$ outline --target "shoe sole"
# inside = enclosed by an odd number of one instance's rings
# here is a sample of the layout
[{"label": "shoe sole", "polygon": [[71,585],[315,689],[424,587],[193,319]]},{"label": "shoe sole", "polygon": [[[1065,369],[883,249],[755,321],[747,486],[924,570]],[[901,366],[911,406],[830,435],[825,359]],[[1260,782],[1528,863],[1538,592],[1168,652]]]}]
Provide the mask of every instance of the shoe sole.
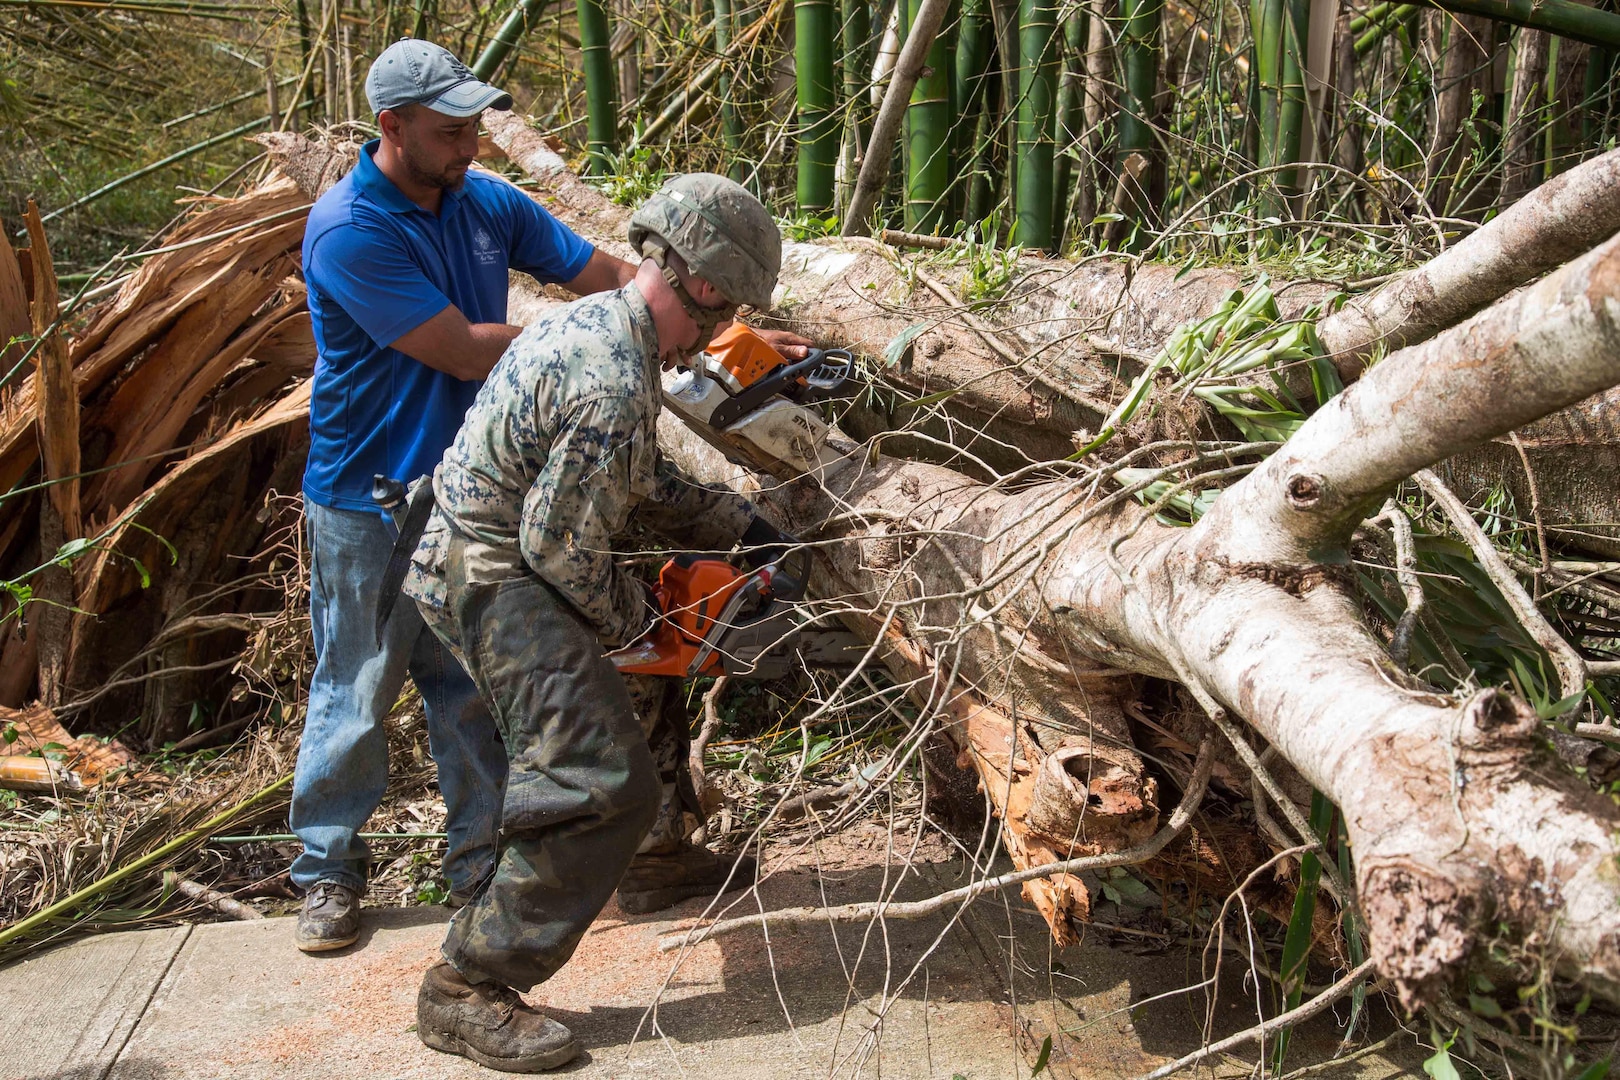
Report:
[{"label": "shoe sole", "polygon": [[304,939],[295,936],[295,943],[297,948],[304,953],[315,953],[333,951],[347,947],[355,943],[361,934],[358,928],[351,935],[341,938]]},{"label": "shoe sole", "polygon": [[418,1028],[418,1033],[423,1044],[435,1050],[464,1057],[494,1070],[513,1073],[536,1073],[560,1067],[578,1056],[581,1046],[576,1038],[560,1048],[523,1058],[503,1058],[484,1054],[457,1037]]}]

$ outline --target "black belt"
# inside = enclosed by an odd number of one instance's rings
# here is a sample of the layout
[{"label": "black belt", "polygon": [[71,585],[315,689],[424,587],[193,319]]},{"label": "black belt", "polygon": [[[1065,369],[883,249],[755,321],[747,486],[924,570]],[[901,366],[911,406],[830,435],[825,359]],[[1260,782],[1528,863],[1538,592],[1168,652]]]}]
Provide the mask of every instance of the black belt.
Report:
[{"label": "black belt", "polygon": [[432,478],[426,478],[411,492],[404,515],[400,520],[398,534],[382,577],[377,602],[375,628],[377,645],[381,646],[385,627],[398,599],[415,551],[424,532],[435,503]]}]

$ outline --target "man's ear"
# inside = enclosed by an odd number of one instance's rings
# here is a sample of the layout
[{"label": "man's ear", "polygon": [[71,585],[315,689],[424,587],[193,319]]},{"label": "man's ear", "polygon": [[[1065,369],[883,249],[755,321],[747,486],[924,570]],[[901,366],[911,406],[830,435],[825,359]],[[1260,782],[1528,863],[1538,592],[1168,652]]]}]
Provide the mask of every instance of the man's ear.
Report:
[{"label": "man's ear", "polygon": [[689,293],[699,305],[710,308],[723,306],[726,302],[724,295],[714,286],[705,279],[697,275],[693,274],[688,277],[687,287]]},{"label": "man's ear", "polygon": [[402,132],[406,118],[404,110],[385,109],[377,115],[378,127],[385,140],[398,146],[402,141]]}]

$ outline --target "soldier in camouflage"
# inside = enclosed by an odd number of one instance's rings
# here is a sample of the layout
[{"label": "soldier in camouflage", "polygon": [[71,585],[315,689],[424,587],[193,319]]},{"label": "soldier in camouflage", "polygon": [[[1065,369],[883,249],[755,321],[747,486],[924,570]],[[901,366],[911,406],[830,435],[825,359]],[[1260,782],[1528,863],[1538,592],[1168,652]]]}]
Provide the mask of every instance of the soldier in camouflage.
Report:
[{"label": "soldier in camouflage", "polygon": [[[579,1044],[564,1027],[525,1004],[517,993],[547,979],[565,963],[617,885],[623,907],[648,911],[681,897],[752,883],[753,860],[731,863],[687,842],[670,792],[682,762],[666,709],[655,702],[641,713],[666,730],[645,731],[626,684],[602,651],[639,637],[658,615],[644,586],[615,561],[611,543],[632,517],[692,550],[723,551],[782,538],[739,495],[690,482],[657,453],[656,423],[661,403],[660,370],[702,349],[743,303],[767,307],[780,267],[780,235],[765,208],[736,183],[711,173],[676,177],[632,217],[630,239],[644,259],[631,285],[563,306],[519,335],[495,366],[433,478],[435,505],[404,585],[431,627],[459,654],[498,722],[510,761],[495,872],[475,898],[452,919],[440,962],[426,973],[418,999],[418,1033],[426,1044],[510,1072],[554,1068],[575,1056]],[[668,680],[639,688],[655,698],[668,693]]]}]

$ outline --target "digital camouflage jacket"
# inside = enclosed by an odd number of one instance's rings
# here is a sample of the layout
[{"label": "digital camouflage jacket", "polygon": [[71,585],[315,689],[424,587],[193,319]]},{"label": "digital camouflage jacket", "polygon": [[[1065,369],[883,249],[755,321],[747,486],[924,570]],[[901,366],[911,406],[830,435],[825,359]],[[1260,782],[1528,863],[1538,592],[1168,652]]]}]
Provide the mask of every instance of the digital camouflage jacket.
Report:
[{"label": "digital camouflage jacket", "polygon": [[605,643],[617,645],[637,637],[651,616],[643,586],[616,562],[611,543],[635,514],[640,522],[689,550],[722,551],[731,549],[755,515],[750,504],[737,494],[696,484],[659,456],[655,435],[662,394],[656,332],[647,302],[633,285],[564,305],[521,332],[495,366],[433,477],[437,507],[414,555],[403,591],[418,602],[442,608],[446,592],[446,547],[452,529],[471,543],[464,559],[470,584],[497,582],[531,571],[550,584],[591,624]]}]

